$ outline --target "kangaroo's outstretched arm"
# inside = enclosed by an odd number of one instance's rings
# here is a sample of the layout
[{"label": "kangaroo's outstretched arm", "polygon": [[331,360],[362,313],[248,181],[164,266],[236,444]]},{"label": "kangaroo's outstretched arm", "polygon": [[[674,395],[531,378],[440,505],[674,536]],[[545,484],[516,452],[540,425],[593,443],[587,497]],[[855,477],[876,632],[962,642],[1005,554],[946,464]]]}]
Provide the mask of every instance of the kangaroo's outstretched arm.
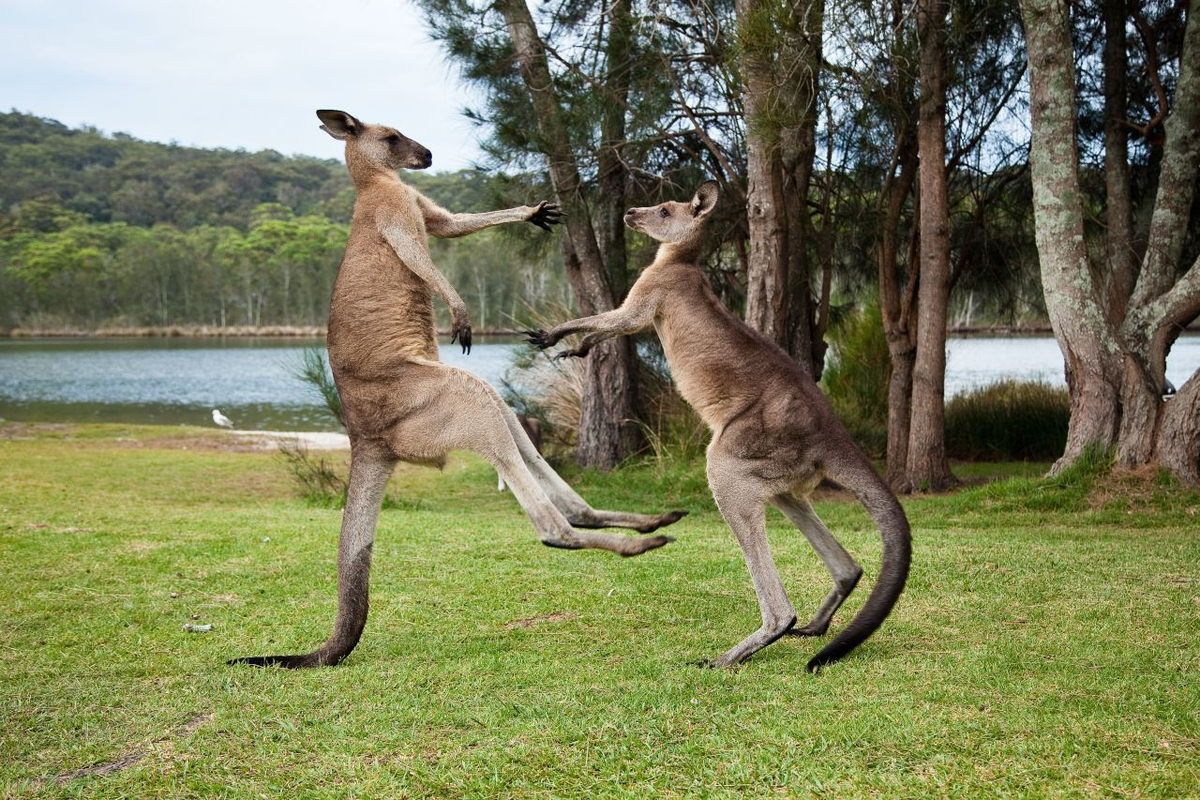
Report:
[{"label": "kangaroo's outstretched arm", "polygon": [[657,298],[652,291],[639,291],[639,287],[635,284],[622,306],[615,310],[562,323],[547,331],[527,331],[528,341],[543,350],[552,346],[567,336],[578,333],[588,333],[577,351],[567,351],[564,355],[584,356],[595,345],[612,337],[640,332],[652,327],[658,306]]},{"label": "kangaroo's outstretched arm", "polygon": [[426,230],[429,234],[439,238],[452,238],[467,235],[495,225],[527,221],[549,232],[550,226],[561,223],[563,215],[558,205],[544,202],[534,206],[522,206],[483,213],[452,213],[423,195],[418,195],[418,203],[424,218]]},{"label": "kangaroo's outstretched arm", "polygon": [[380,232],[404,264],[430,286],[437,295],[441,297],[450,310],[452,318],[452,343],[457,340],[461,343],[464,353],[469,353],[471,345],[471,326],[467,306],[453,287],[433,263],[424,241],[420,241],[403,225],[381,213],[378,220]]}]

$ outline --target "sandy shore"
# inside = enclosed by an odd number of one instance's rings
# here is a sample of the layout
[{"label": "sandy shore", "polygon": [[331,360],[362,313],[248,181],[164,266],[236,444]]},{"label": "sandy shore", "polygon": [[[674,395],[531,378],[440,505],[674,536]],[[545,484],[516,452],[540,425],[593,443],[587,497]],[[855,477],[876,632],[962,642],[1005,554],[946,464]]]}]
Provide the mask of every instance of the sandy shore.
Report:
[{"label": "sandy shore", "polygon": [[246,431],[232,430],[229,434],[253,443],[264,450],[274,450],[283,442],[300,444],[311,450],[350,450],[349,438],[345,433],[327,432]]}]

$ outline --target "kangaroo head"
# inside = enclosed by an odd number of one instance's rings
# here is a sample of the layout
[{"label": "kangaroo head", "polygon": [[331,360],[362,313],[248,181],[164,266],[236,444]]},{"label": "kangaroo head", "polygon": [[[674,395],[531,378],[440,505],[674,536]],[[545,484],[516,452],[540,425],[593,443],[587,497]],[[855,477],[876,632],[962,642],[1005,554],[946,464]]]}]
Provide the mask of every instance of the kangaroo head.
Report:
[{"label": "kangaroo head", "polygon": [[711,180],[700,185],[689,202],[668,202],[653,206],[628,209],[624,217],[626,225],[632,229],[645,233],[657,241],[669,244],[678,244],[698,239],[702,235],[706,219],[715,206],[720,194],[719,183]]},{"label": "kangaroo head", "polygon": [[404,169],[425,169],[432,165],[432,154],[428,149],[391,127],[374,124],[365,124],[346,112],[335,110],[318,110],[316,114],[323,124],[319,127],[334,138],[345,142],[347,163],[388,170]]}]

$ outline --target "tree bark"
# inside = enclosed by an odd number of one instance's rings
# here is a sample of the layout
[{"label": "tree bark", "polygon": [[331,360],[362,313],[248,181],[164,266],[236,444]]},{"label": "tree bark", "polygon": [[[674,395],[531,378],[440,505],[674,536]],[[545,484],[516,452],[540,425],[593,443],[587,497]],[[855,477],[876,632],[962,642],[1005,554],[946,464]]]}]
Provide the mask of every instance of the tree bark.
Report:
[{"label": "tree bark", "polygon": [[810,375],[815,374],[814,357],[824,349],[813,346],[814,316],[808,254],[811,226],[806,202],[815,154],[816,94],[820,60],[823,3],[778,3],[767,0],[736,0],[743,87],[743,103],[747,120],[747,206],[749,239],[746,312],[747,323],[790,352]]},{"label": "tree bark", "polygon": [[1170,470],[1185,483],[1195,486],[1200,485],[1200,371],[1197,371],[1172,398],[1165,403],[1156,444],[1156,455],[1162,466]]},{"label": "tree bark", "polygon": [[[881,313],[891,366],[888,382],[888,406],[886,466],[886,480],[895,488],[903,488],[908,457],[911,415],[911,403],[916,342],[908,323],[910,307],[902,300],[899,264],[900,223],[906,201],[913,187],[917,165],[917,144],[911,126],[904,118],[898,123],[895,161],[900,172],[889,170],[880,196],[884,206],[877,251],[879,274]],[[910,264],[909,282],[917,282],[919,273],[919,262]]]},{"label": "tree bark", "polygon": [[907,457],[905,484],[908,490],[942,491],[954,484],[945,453],[944,420],[945,345],[950,266],[948,197],[947,190],[945,134],[946,94],[946,36],[947,0],[918,0],[917,25],[920,47],[920,95],[918,132],[920,211],[920,282],[918,292],[919,319],[913,376],[911,428]]},{"label": "tree bark", "polygon": [[[522,76],[536,113],[542,149],[547,159],[556,197],[566,213],[564,252],[568,276],[582,314],[591,315],[616,308],[616,298],[582,191],[582,181],[547,60],[545,49],[525,0],[501,0],[494,6],[504,18]],[[575,459],[582,465],[609,470],[634,450],[638,436],[635,420],[637,356],[630,341],[623,337],[599,345],[589,354]]]},{"label": "tree bark", "polygon": [[1137,274],[1138,261],[1134,246],[1132,198],[1128,146],[1127,111],[1126,0],[1104,0],[1105,41],[1103,50],[1105,111],[1104,143],[1105,147],[1107,290],[1107,305],[1110,324],[1121,325]]},{"label": "tree bark", "polygon": [[603,260],[615,290],[615,297],[619,300],[627,289],[627,260],[624,218],[626,209],[626,186],[628,174],[622,154],[626,136],[626,110],[628,98],[633,36],[633,21],[629,0],[613,0],[609,8],[607,29],[608,35],[605,44],[606,70],[604,90],[606,94],[601,122],[601,139],[597,165],[597,234]]},{"label": "tree bark", "polygon": [[1119,419],[1119,378],[1112,363],[1117,351],[1101,310],[1100,295],[1089,268],[1085,246],[1075,127],[1076,116],[1074,62],[1066,0],[1023,0],[1022,9],[1030,66],[1032,142],[1030,156],[1037,247],[1045,299],[1055,336],[1063,353],[1071,404],[1071,415],[1065,452],[1053,467],[1053,473],[1072,463],[1090,446],[1111,447],[1115,441]]}]

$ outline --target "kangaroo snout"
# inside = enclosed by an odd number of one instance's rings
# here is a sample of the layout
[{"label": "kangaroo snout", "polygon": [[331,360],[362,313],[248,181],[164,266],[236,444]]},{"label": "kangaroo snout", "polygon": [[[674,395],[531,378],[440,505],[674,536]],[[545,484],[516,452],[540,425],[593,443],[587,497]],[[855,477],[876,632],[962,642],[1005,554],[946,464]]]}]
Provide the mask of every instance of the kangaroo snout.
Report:
[{"label": "kangaroo snout", "polygon": [[433,157],[431,151],[426,148],[420,156],[420,169],[428,169],[433,163]]}]

